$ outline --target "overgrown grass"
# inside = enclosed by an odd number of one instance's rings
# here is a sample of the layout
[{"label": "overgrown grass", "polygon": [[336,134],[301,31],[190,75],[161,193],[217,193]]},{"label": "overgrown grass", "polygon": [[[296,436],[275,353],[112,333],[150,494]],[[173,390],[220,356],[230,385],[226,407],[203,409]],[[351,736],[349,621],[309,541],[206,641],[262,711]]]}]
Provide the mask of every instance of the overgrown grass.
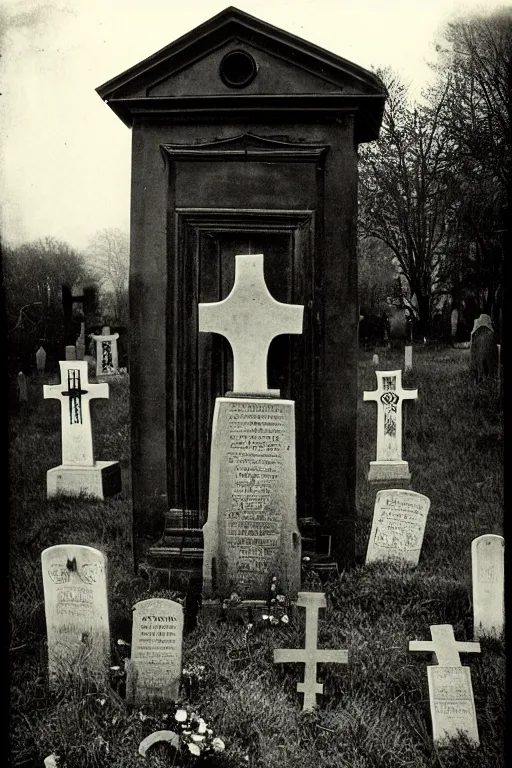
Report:
[{"label": "overgrown grass", "polygon": [[[412,372],[403,377],[404,387],[419,389],[418,401],[405,403],[404,454],[412,472],[412,488],[432,499],[419,567],[407,570],[388,563],[363,566],[375,498],[366,481],[369,461],[375,458],[376,407],[362,401],[362,391],[376,388],[372,350],[361,351],[358,416],[358,485],[357,564],[325,586],[329,604],[319,623],[319,647],[349,649],[349,665],[328,664],[318,666],[324,692],[314,713],[303,713],[296,685],[302,678],[302,665],[274,665],[273,648],[304,646],[304,609],[293,610],[289,624],[271,628],[256,623],[246,639],[244,626],[217,623],[214,618],[201,617],[197,628],[184,637],[183,664],[205,664],[205,678],[190,702],[225,741],[228,749],[217,759],[218,766],[260,768],[331,768],[499,768],[504,765],[505,661],[503,640],[482,640],[482,654],[461,658],[471,669],[481,746],[476,749],[462,739],[441,751],[433,747],[426,673],[429,655],[408,654],[409,639],[429,639],[429,624],[452,623],[457,640],[472,640],[471,572],[470,541],[483,533],[503,533],[503,429],[501,404],[495,380],[478,386],[470,381],[468,351],[415,346]],[[171,590],[154,590],[146,579],[134,576],[131,559],[129,471],[128,394],[126,384],[112,383],[109,402],[97,401],[92,406],[96,458],[120,460],[123,474],[123,492],[119,498],[101,503],[85,500],[45,500],[45,472],[60,463],[60,411],[56,402],[42,400],[42,379],[29,380],[29,406],[10,418],[10,729],[11,764],[18,767],[41,766],[44,757],[53,752],[60,755],[62,768],[162,766],[172,764],[168,747],[157,748],[144,759],[137,754],[138,743],[161,723],[127,711],[123,699],[114,690],[98,691],[84,679],[55,695],[47,688],[46,637],[40,555],[45,546],[70,542],[97,547],[107,555],[113,665],[121,657],[117,639],[131,640],[131,605],[150,594],[177,597]],[[379,370],[403,368],[403,350],[379,349]]]}]

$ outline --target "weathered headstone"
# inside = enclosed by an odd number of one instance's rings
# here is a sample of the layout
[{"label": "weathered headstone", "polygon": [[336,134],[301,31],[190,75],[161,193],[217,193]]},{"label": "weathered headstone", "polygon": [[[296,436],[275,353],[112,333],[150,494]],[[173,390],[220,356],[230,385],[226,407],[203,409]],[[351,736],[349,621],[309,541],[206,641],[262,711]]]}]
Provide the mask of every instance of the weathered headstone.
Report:
[{"label": "weathered headstone", "polygon": [[379,356],[378,354],[374,354],[372,360],[372,361],[374,365],[378,365],[379,363]]},{"label": "weathered headstone", "polygon": [[470,739],[479,744],[476,716],[471,681],[470,668],[461,665],[459,653],[480,653],[480,644],[472,642],[455,642],[452,625],[431,625],[432,641],[409,641],[409,652],[431,653],[438,666],[428,666],[427,671],[434,742],[440,744],[448,738],[457,737],[460,731],[466,734]]},{"label": "weathered headstone", "polygon": [[26,404],[28,401],[27,383],[25,374],[20,370],[17,377],[17,382],[18,400],[20,404]]},{"label": "weathered headstone", "polygon": [[412,362],[412,357],[413,347],[410,345],[406,345],[404,349],[404,370],[407,371],[412,370],[413,365]]},{"label": "weathered headstone", "polygon": [[76,346],[76,360],[84,360],[86,344],[85,335],[85,323],[81,321],[81,329],[80,334],[77,338],[75,348]]},{"label": "weathered headstone", "polygon": [[88,546],[61,544],[45,549],[41,556],[48,645],[48,665],[50,685],[54,686],[61,682],[66,683],[70,673],[86,670],[91,678],[100,683],[106,683],[110,661],[110,642],[106,577],[106,558],[100,551]]},{"label": "weathered headstone", "polygon": [[299,592],[296,604],[306,609],[305,649],[274,649],[274,663],[301,663],[305,664],[304,681],[297,684],[297,691],[304,694],[303,711],[313,709],[316,705],[316,696],[323,693],[323,684],[317,682],[317,663],[348,663],[348,650],[321,650],[317,648],[318,624],[318,615],[320,608],[326,608],[326,599],[324,593],[308,592]]},{"label": "weathered headstone", "polygon": [[458,309],[454,308],[451,313],[450,324],[451,322],[451,334],[452,340],[455,340],[457,336],[458,325],[459,317],[459,313]]},{"label": "weathered headstone", "polygon": [[76,347],[73,345],[67,345],[65,348],[65,357],[66,361],[71,361],[76,360]]},{"label": "weathered headstone", "polygon": [[45,371],[46,361],[46,356],[47,358],[46,351],[41,344],[36,352],[36,366],[38,373],[42,373]]},{"label": "weathered headstone", "polygon": [[410,490],[391,489],[378,491],[376,495],[373,520],[365,563],[381,560],[401,561],[413,565],[417,565],[419,560],[430,502],[428,497]]},{"label": "weathered headstone", "polygon": [[88,364],[84,361],[59,361],[62,384],[52,385],[43,385],[44,399],[53,398],[60,400],[61,406],[61,416],[62,464],[47,471],[47,496],[51,497],[58,494],[76,496],[82,493],[99,498],[115,494],[121,490],[121,479],[119,461],[95,461],[93,452],[92,429],[90,411],[90,400],[97,398],[108,398],[108,384],[92,384],[88,382]]},{"label": "weathered headstone", "polygon": [[[275,574],[292,599],[300,587],[301,544],[296,512],[295,424],[293,401],[278,399],[279,391],[267,389],[267,353],[272,338],[283,333],[301,333],[303,307],[283,304],[274,300],[266,287],[263,274],[263,254],[248,256],[236,256],[235,284],[228,298],[216,304],[199,304],[199,330],[219,333],[227,337],[233,349],[234,397],[216,398],[212,432],[208,518],[203,528],[204,539],[203,582],[205,596],[224,595],[234,592],[245,598],[262,599],[266,597],[270,577]],[[270,395],[275,397],[236,397],[248,393]]]},{"label": "weathered headstone", "polygon": [[133,621],[131,651],[131,658],[127,664],[126,701],[134,706],[150,705],[159,702],[169,702],[178,700],[181,674],[182,657],[183,609],[180,603],[165,598],[151,598],[136,603],[133,610]]},{"label": "weathered headstone", "polygon": [[363,397],[364,401],[374,400],[377,404],[377,438],[376,461],[371,461],[368,477],[369,482],[390,481],[398,479],[409,480],[411,476],[408,467],[408,462],[402,459],[402,404],[404,400],[416,399],[418,395],[417,389],[411,390],[403,389],[401,381],[402,370],[394,371],[376,371],[377,381],[377,389],[373,391],[363,391]]},{"label": "weathered headstone", "polygon": [[101,335],[96,335],[92,334],[91,337],[96,343],[96,373],[97,377],[115,375],[119,374],[119,370],[117,340],[119,337],[119,333],[111,334],[109,326],[103,326]]},{"label": "weathered headstone", "polygon": [[485,534],[474,539],[471,546],[472,564],[472,587],[474,627],[474,638],[479,639],[484,635],[491,635],[500,636],[504,628],[504,539],[501,535]]}]

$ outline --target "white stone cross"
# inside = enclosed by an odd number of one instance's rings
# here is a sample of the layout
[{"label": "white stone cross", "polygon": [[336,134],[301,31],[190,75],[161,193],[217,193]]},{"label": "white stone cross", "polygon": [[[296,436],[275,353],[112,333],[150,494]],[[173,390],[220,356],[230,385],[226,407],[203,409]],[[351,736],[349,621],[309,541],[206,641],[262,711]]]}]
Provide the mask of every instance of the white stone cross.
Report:
[{"label": "white stone cross", "polygon": [[370,474],[372,474],[373,465],[392,463],[400,470],[401,464],[408,475],[408,463],[402,460],[402,424],[403,420],[402,405],[404,400],[416,399],[418,395],[417,389],[406,390],[402,388],[402,370],[395,371],[376,371],[377,381],[377,389],[373,391],[363,391],[363,397],[364,401],[374,400],[377,404],[377,439],[376,462],[370,462]]},{"label": "white stone cross", "polygon": [[62,465],[94,466],[91,419],[90,414],[90,401],[95,398],[109,398],[108,384],[89,384],[88,379],[88,361],[60,361],[61,385],[43,385],[44,399],[53,398],[60,400],[61,404],[62,434]]},{"label": "white stone cross", "polygon": [[302,334],[303,314],[303,306],[286,304],[276,301],[269,292],[265,283],[263,267],[263,254],[255,255],[237,255],[234,285],[228,297],[220,302],[199,304],[199,331],[216,333],[226,337],[232,347],[234,376],[233,393],[271,394],[267,387],[267,357],[270,344],[274,337],[283,334]]},{"label": "white stone cross", "polygon": [[480,653],[480,643],[476,642],[461,642],[455,641],[452,624],[430,625],[432,641],[409,641],[409,652],[429,652],[433,654],[435,660],[439,666],[446,667],[454,667],[461,666],[459,653]]},{"label": "white stone cross", "polygon": [[348,650],[321,650],[317,649],[318,617],[319,608],[326,608],[325,593],[307,592],[299,592],[296,604],[306,608],[306,633],[304,649],[274,649],[274,663],[305,663],[304,681],[297,684],[297,691],[304,694],[303,711],[313,709],[316,705],[316,694],[323,694],[323,685],[316,680],[318,663],[348,663]]}]

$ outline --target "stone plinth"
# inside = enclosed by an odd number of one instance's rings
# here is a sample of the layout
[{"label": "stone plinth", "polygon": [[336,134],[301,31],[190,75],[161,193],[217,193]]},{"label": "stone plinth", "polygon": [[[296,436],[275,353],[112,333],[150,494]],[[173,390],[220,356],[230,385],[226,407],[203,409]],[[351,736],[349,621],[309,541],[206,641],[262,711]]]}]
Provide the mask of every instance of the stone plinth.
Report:
[{"label": "stone plinth", "polygon": [[68,496],[78,496],[82,494],[101,499],[115,495],[121,491],[121,472],[119,462],[113,461],[98,461],[92,466],[78,466],[60,465],[47,471],[47,497],[50,498],[61,494]]}]

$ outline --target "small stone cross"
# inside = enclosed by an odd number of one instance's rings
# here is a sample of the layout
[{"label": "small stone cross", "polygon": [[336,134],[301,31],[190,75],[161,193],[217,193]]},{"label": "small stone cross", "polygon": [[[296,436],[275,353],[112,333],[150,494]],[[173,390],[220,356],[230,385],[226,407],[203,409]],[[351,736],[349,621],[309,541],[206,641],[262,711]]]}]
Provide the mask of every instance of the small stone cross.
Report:
[{"label": "small stone cross", "polygon": [[364,401],[372,400],[377,402],[377,453],[376,458],[377,462],[386,461],[402,461],[402,402],[407,399],[416,399],[418,395],[417,389],[411,390],[403,390],[401,380],[402,370],[396,371],[376,371],[377,381],[377,389],[373,391],[363,391],[363,397]]},{"label": "small stone cross", "polygon": [[303,306],[286,304],[276,301],[269,292],[265,283],[263,267],[263,254],[256,255],[237,255],[234,286],[227,298],[219,302],[199,304],[199,331],[216,333],[226,337],[232,347],[234,376],[233,389],[235,393],[268,394],[273,392],[267,388],[267,357],[270,344],[274,337],[283,334],[302,334]]},{"label": "small stone cross", "polygon": [[88,379],[88,365],[86,361],[60,361],[61,385],[43,385],[44,399],[53,398],[60,400],[61,404],[62,434],[62,465],[94,466],[91,420],[89,402],[95,398],[108,398],[108,384],[89,384]]},{"label": "small stone cross", "polygon": [[304,694],[303,711],[313,709],[316,705],[316,694],[323,694],[323,685],[316,680],[318,663],[348,663],[348,650],[321,650],[317,649],[318,617],[319,608],[326,608],[325,593],[307,592],[298,592],[297,606],[306,607],[306,636],[304,649],[274,649],[274,663],[305,663],[304,682],[297,683],[297,691]]},{"label": "small stone cross", "polygon": [[459,642],[455,641],[453,629],[452,625],[448,624],[430,625],[432,641],[409,641],[409,652],[428,652],[432,653],[437,664],[442,667],[454,667],[461,666],[460,653],[480,653],[480,643],[476,642]]}]

